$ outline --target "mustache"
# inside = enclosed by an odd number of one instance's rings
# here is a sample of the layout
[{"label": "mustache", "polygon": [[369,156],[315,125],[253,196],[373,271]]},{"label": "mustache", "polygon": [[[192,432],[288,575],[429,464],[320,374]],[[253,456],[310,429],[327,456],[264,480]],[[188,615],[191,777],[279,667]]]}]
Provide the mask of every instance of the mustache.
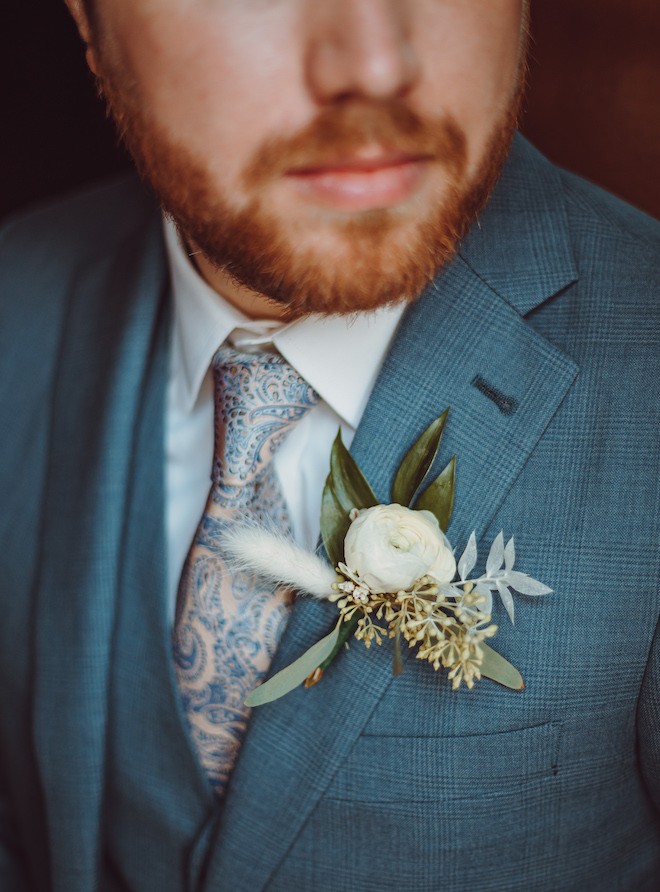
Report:
[{"label": "mustache", "polygon": [[311,122],[292,136],[271,137],[258,149],[243,173],[243,185],[248,189],[257,188],[293,169],[321,167],[375,145],[387,151],[425,157],[449,167],[457,177],[462,174],[467,161],[467,141],[464,131],[451,115],[425,119],[400,99],[392,99],[368,102],[352,101],[329,106],[321,110]]}]

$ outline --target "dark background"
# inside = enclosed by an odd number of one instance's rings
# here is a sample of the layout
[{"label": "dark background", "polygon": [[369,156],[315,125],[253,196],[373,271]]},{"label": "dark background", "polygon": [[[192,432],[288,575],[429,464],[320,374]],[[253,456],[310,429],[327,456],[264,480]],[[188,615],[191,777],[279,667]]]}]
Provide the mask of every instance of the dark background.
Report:
[{"label": "dark background", "polygon": [[[656,0],[532,0],[533,36],[530,79],[523,130],[550,159],[584,176],[660,218],[660,1]],[[3,13],[0,34],[0,70],[3,86],[0,149],[0,215],[29,202],[59,192],[125,167],[130,162],[117,146],[113,128],[106,119],[85,66],[82,46],[62,0],[14,0]]]}]

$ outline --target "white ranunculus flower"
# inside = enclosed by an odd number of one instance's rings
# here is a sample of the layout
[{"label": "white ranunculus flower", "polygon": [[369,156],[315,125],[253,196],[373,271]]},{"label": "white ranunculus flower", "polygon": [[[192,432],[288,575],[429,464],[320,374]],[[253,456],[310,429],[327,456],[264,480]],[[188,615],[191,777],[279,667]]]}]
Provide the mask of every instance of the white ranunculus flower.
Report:
[{"label": "white ranunculus flower", "polygon": [[348,530],[344,545],[346,566],[366,585],[374,592],[380,593],[410,590],[416,581],[426,575],[432,576],[438,583],[450,582],[454,577],[456,570],[455,560],[435,516],[429,511],[412,510],[397,504],[379,505],[360,511]]}]

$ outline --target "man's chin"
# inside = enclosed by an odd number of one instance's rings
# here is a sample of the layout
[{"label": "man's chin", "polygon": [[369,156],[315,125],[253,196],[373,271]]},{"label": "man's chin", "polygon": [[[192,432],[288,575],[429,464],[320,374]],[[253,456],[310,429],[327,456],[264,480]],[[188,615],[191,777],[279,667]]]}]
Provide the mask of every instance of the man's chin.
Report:
[{"label": "man's chin", "polygon": [[205,233],[187,231],[213,268],[229,276],[236,285],[265,297],[279,308],[282,317],[289,320],[312,314],[333,315],[369,311],[388,305],[412,300],[420,294],[437,273],[456,253],[463,226],[447,226],[444,219],[439,231],[437,221],[422,223],[405,223],[389,212],[378,211],[356,215],[353,219],[343,219],[340,225],[322,227],[320,231],[287,237],[274,220],[270,220],[252,209],[244,218],[238,216],[232,228],[232,238],[207,240],[199,237]]}]

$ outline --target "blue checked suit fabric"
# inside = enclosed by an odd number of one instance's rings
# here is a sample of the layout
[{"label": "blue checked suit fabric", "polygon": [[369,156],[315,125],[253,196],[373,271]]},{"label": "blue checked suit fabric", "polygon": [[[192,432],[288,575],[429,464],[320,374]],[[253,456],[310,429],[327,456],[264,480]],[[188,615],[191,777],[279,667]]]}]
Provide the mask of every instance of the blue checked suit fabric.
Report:
[{"label": "blue checked suit fabric", "polygon": [[212,363],[215,392],[215,443],[211,489],[204,512],[185,563],[179,589],[173,643],[176,672],[188,726],[195,748],[216,793],[223,796],[247,726],[250,711],[243,701],[267,671],[288,618],[293,593],[284,587],[276,588],[246,572],[228,566],[222,557],[221,537],[228,524],[248,517],[290,533],[285,503],[272,461],[276,450],[292,427],[305,416],[319,398],[313,390],[279,354],[243,354],[229,347],[221,347]]}]

